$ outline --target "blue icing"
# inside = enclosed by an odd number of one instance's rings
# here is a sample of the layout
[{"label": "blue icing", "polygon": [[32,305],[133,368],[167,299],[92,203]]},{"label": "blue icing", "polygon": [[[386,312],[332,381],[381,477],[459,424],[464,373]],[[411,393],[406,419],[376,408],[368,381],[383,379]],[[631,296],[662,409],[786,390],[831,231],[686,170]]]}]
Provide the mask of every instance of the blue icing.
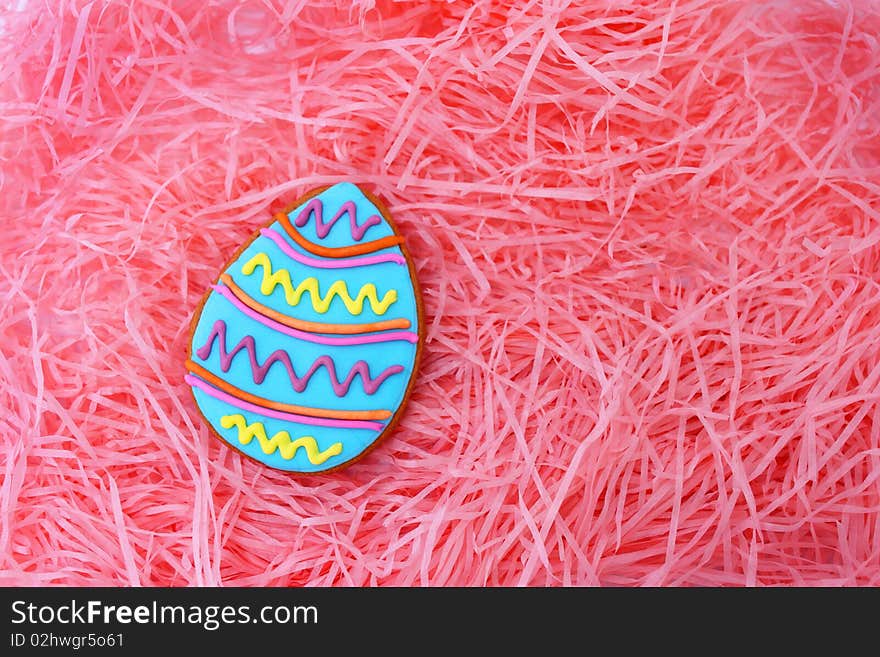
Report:
[{"label": "blue icing", "polygon": [[[256,301],[281,313],[307,321],[330,323],[365,323],[406,317],[415,325],[415,300],[407,266],[392,262],[369,265],[364,267],[337,269],[321,269],[302,264],[289,257],[269,237],[259,236],[240,255],[226,271],[240,288]],[[310,292],[303,293],[297,306],[288,305],[283,286],[278,283],[270,295],[264,295],[261,290],[265,269],[258,265],[249,276],[243,273],[242,267],[259,253],[266,253],[270,259],[273,273],[283,269],[289,271],[291,283],[294,289],[307,278],[312,277],[318,280],[321,298],[325,298],[331,285],[338,280],[344,280],[350,295],[355,300],[363,285],[372,282],[376,286],[377,298],[380,302],[389,290],[397,290],[397,300],[389,305],[384,314],[375,313],[369,301],[365,299],[361,314],[351,315],[339,295],[334,297],[327,312],[321,313],[314,309]],[[282,236],[289,245],[294,246],[280,225],[276,222],[269,226]],[[380,252],[401,254],[398,247]],[[312,254],[305,254],[312,258],[318,258]]]},{"label": "blue icing", "polygon": [[[280,333],[241,313],[223,296],[212,291],[203,309],[202,317],[193,334],[193,360],[236,387],[261,397],[284,403],[333,409],[377,410],[382,409],[394,410],[401,400],[409,379],[408,373],[414,360],[417,345],[402,340],[375,344],[343,346],[331,346],[309,342]],[[402,365],[405,371],[387,377],[374,394],[366,394],[360,374],[354,378],[345,397],[336,396],[326,367],[318,369],[303,392],[295,392],[284,364],[273,363],[261,385],[254,382],[249,357],[244,349],[233,358],[229,371],[224,373],[221,367],[219,336],[215,340],[208,360],[201,360],[196,351],[205,344],[217,319],[224,319],[227,326],[226,348],[229,352],[247,335],[254,336],[257,361],[262,364],[271,353],[280,348],[288,353],[296,374],[301,379],[320,356],[329,355],[334,359],[338,381],[344,381],[356,361],[363,360],[368,364],[371,377],[375,379],[389,366]]]},{"label": "blue icing", "polygon": [[[402,340],[356,345],[325,345],[284,334],[244,314],[224,297],[213,290],[207,299],[193,333],[192,360],[236,388],[259,397],[283,403],[334,410],[387,410],[394,414],[401,405],[412,375],[418,345]],[[288,256],[268,237],[258,236],[226,270],[240,288],[254,300],[285,315],[307,321],[346,324],[405,318],[411,322],[410,332],[419,333],[415,292],[408,267],[391,262],[347,268],[319,268],[300,263]],[[265,416],[230,405],[195,388],[194,393],[199,409],[218,434],[234,447],[270,466],[288,471],[317,472],[340,465],[360,455],[376,438],[381,430],[313,426]],[[247,349],[242,349],[232,360],[229,372],[222,372],[218,336],[207,359],[201,360],[196,351],[206,343],[217,319],[226,322],[226,347],[229,352],[247,335],[254,337],[256,358],[262,365],[270,354],[279,349],[288,353],[297,377],[302,378],[320,356],[328,355],[335,361],[337,379],[344,382],[356,361],[365,361],[374,380],[391,365],[401,365],[405,370],[389,375],[372,395],[366,393],[360,374],[354,377],[346,395],[337,397],[326,367],[318,368],[302,392],[295,391],[283,363],[273,364],[260,385],[254,381]],[[249,275],[242,274],[242,265],[259,252],[268,254],[273,270],[288,269],[294,287],[305,278],[314,277],[319,281],[322,298],[334,281],[344,280],[353,299],[364,284],[375,283],[380,301],[387,290],[396,289],[398,298],[382,316],[373,312],[367,300],[360,315],[351,315],[339,297],[334,298],[325,314],[313,310],[310,293],[305,293],[296,307],[288,305],[280,284],[269,296],[261,294],[262,266]],[[322,451],[340,441],[344,451],[321,464],[312,464],[302,448],[288,461],[277,450],[271,455],[264,454],[256,437],[249,445],[239,444],[237,427],[223,428],[220,423],[221,416],[242,414],[248,423],[262,422],[268,438],[285,429],[293,440],[302,435],[313,435]],[[354,185],[343,183],[323,192],[319,197],[324,201],[325,221],[329,221],[347,199],[356,201],[359,224],[372,214],[382,214]],[[357,242],[351,239],[347,214],[338,220],[325,239],[316,237],[314,217],[300,231],[306,239],[327,246],[343,246]],[[303,250],[288,237],[278,221],[271,225],[291,249],[311,259],[329,260]],[[386,221],[369,228],[361,243],[394,234]],[[399,248],[394,247],[369,254],[403,254]],[[384,428],[390,420],[370,420]],[[298,214],[297,209],[289,214],[293,221]]]},{"label": "blue icing", "polygon": [[[381,223],[373,225],[365,232],[361,240],[352,239],[351,226],[348,214],[344,214],[336,222],[324,239],[317,235],[315,217],[311,216],[303,227],[298,227],[299,232],[308,240],[314,243],[329,247],[339,247],[368,242],[392,235],[393,231],[383,218]],[[323,215],[324,223],[328,223],[348,200],[354,201],[357,213],[357,225],[362,225],[372,215],[377,215],[382,218],[381,213],[356,185],[346,182],[332,186],[318,196],[323,204]],[[296,208],[288,214],[293,224],[301,212],[312,199]]]},{"label": "blue icing", "polygon": [[[249,411],[239,409],[223,401],[213,398],[196,387],[194,394],[199,409],[206,418],[210,418],[215,430],[227,443],[251,457],[274,468],[288,471],[303,472],[319,472],[339,465],[365,449],[376,439],[377,431],[365,429],[342,429],[299,424],[268,417]],[[246,446],[238,440],[239,432],[238,427],[224,428],[219,421],[220,417],[241,414],[247,423],[262,422],[267,436],[270,440],[278,431],[287,431],[292,441],[302,436],[313,436],[320,451],[326,450],[337,442],[342,442],[344,446],[343,452],[317,465],[311,463],[308,458],[305,449],[298,449],[291,460],[284,459],[277,448],[272,454],[264,454],[259,441],[255,436]]]}]

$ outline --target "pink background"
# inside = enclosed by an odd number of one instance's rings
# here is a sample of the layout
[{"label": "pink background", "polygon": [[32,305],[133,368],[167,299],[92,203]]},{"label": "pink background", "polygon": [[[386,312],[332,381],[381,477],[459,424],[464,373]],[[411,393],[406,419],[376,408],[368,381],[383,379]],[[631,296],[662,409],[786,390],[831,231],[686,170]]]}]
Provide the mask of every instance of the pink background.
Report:
[{"label": "pink background", "polygon": [[[870,0],[763,2],[650,1],[515,2],[158,2],[5,2],[0,29],[0,410],[0,584],[91,585],[666,585],[879,584],[880,569],[880,5]],[[250,462],[209,434],[183,384],[188,322],[202,293],[237,247],[277,210],[311,188],[343,180],[355,181],[386,199],[412,253],[424,294],[428,330],[422,369],[410,407],[395,435],[360,463],[336,475],[296,479]]]}]

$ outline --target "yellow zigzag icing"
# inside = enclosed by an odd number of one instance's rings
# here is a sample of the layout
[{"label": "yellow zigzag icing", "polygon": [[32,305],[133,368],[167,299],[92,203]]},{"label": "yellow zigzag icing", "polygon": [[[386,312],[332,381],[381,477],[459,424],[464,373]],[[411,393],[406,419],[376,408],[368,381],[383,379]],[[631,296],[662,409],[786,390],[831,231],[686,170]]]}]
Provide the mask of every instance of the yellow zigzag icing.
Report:
[{"label": "yellow zigzag icing", "polygon": [[270,295],[278,284],[283,287],[287,303],[292,306],[298,305],[304,292],[310,292],[312,307],[319,313],[327,313],[334,296],[340,296],[350,314],[358,315],[362,313],[364,300],[368,300],[374,313],[382,316],[397,299],[397,290],[391,289],[385,294],[381,301],[378,299],[376,286],[372,283],[365,284],[359,291],[356,298],[352,298],[344,281],[338,280],[331,284],[325,297],[321,298],[318,280],[314,277],[307,277],[294,289],[289,272],[285,269],[279,269],[273,273],[271,261],[266,253],[260,252],[243,265],[242,273],[250,276],[258,266],[263,266],[263,278],[259,290],[265,295]]},{"label": "yellow zigzag icing", "polygon": [[291,460],[299,448],[304,448],[310,462],[314,465],[320,465],[328,459],[341,453],[343,449],[342,442],[336,442],[324,451],[320,451],[316,439],[311,436],[304,436],[292,441],[287,431],[280,431],[273,435],[271,439],[267,437],[263,423],[259,422],[248,424],[243,415],[239,414],[221,416],[220,422],[222,427],[228,429],[234,426],[238,428],[238,439],[241,444],[246,445],[250,443],[255,436],[258,440],[262,450],[266,455],[271,454],[277,449],[285,460]]}]

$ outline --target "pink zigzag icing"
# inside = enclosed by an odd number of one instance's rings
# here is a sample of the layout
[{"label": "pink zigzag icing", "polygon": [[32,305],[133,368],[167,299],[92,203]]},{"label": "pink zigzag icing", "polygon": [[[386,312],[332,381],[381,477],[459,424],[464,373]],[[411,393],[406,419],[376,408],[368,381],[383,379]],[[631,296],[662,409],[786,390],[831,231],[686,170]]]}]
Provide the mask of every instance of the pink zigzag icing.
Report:
[{"label": "pink zigzag icing", "polygon": [[310,216],[314,215],[316,232],[319,238],[325,238],[335,224],[344,214],[348,213],[352,238],[357,241],[361,240],[366,232],[370,227],[381,223],[381,218],[374,214],[367,218],[362,225],[357,225],[357,210],[354,201],[348,201],[342,205],[334,217],[329,221],[325,223],[323,219],[323,203],[320,198],[315,198],[307,203],[294,222],[297,227],[303,227],[308,223]]}]

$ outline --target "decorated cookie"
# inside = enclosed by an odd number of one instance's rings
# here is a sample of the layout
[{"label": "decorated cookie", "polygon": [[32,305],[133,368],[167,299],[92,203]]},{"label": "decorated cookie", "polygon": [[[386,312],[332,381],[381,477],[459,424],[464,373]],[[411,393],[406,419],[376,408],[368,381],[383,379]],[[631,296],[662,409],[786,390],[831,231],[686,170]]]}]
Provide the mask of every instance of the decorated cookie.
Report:
[{"label": "decorated cookie", "polygon": [[364,455],[389,433],[402,413],[415,376],[422,342],[421,302],[414,270],[402,240],[379,201],[348,182],[309,193],[255,234],[224,269],[205,296],[194,318],[185,381],[190,385],[198,409],[217,435],[244,454],[273,468],[300,473],[326,472],[347,465]]}]

